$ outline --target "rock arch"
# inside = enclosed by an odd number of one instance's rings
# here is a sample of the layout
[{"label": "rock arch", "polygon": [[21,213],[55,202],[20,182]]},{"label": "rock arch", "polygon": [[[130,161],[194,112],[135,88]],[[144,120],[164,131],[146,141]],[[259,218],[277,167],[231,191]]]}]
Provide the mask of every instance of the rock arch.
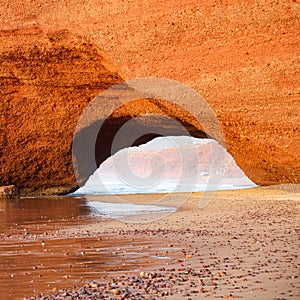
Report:
[{"label": "rock arch", "polygon": [[[0,33],[0,95],[1,99],[0,108],[1,125],[0,146],[0,185],[14,184],[23,190],[23,193],[36,193],[63,194],[75,189],[77,185],[72,166],[72,143],[74,131],[79,117],[90,101],[103,90],[113,85],[124,81],[124,77],[109,60],[102,51],[80,36],[75,36],[66,31],[46,35],[40,30],[25,32],[10,32]],[[265,144],[250,144],[247,136],[239,134],[239,128],[249,125],[245,113],[245,120],[239,119],[229,122],[225,119],[221,120],[228,150],[249,178],[258,184],[271,184],[291,182],[299,183],[299,167],[293,165],[293,158],[285,157],[282,148],[271,149],[267,139]],[[110,153],[111,140],[118,128],[133,117],[147,113],[159,113],[161,117],[151,116],[151,126],[163,126],[168,134],[177,135],[181,134],[180,128],[168,127],[167,116],[178,119],[194,137],[206,136],[203,130],[190,115],[179,108],[162,102],[158,99],[141,99],[117,110],[106,123],[106,138],[96,146],[101,154],[96,159],[99,165]],[[156,136],[147,135],[136,141],[136,145],[145,142]],[[145,119],[141,118],[138,126],[149,126]],[[82,131],[86,133],[93,124],[88,124]],[[125,139],[124,146],[128,146]],[[258,131],[264,129],[257,127]]]},{"label": "rock arch", "polygon": [[[120,106],[109,118],[103,119],[100,118],[79,130],[74,137],[75,145],[73,143],[73,157],[75,161],[75,167],[77,174],[78,181],[83,184],[102,162],[119,150],[133,146],[137,146],[145,143],[159,136],[172,136],[189,135],[200,138],[206,138],[209,136],[198,122],[191,114],[180,107],[160,99],[138,99]],[[126,126],[126,134],[119,133],[120,129],[125,128],[122,126]],[[99,111],[96,115],[102,115]],[[79,157],[79,161],[75,160]]]}]

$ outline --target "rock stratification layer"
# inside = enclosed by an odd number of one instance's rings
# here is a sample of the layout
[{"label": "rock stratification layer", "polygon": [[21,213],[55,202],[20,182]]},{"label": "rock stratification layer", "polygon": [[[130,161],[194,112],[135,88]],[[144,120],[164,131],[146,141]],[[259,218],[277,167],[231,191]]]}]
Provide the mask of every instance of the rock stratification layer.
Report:
[{"label": "rock stratification layer", "polygon": [[76,186],[72,165],[72,141],[78,119],[86,105],[100,92],[110,86],[123,80],[117,70],[105,57],[101,51],[80,37],[75,37],[64,31],[50,35],[41,33],[21,35],[17,33],[1,36],[0,69],[1,124],[0,147],[0,163],[1,167],[0,178],[1,184],[13,183],[22,188],[26,188],[30,191],[45,190],[49,189],[50,194],[68,191]]}]

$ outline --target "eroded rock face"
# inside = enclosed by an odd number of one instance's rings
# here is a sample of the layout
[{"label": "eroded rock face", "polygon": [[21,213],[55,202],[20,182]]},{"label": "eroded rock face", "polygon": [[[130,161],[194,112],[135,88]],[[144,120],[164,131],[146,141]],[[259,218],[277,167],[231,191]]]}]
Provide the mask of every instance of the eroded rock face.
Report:
[{"label": "eroded rock face", "polygon": [[19,197],[19,192],[17,188],[13,185],[10,185],[6,186],[0,186],[0,200],[3,199],[9,200],[18,199]]},{"label": "eroded rock face", "polygon": [[[0,144],[0,185],[14,184],[28,193],[39,192],[54,194],[70,192],[77,186],[72,164],[72,142],[77,122],[84,109],[92,99],[102,91],[114,84],[124,81],[124,78],[99,49],[81,37],[72,35],[65,30],[52,34],[45,34],[37,26],[29,32],[19,31],[5,31],[0,34],[0,95],[1,99],[0,108],[1,127]],[[230,102],[226,92],[222,103],[222,90],[219,86],[220,96],[210,102],[219,117],[225,135],[227,148],[248,177],[257,184],[299,183],[299,161],[295,152],[297,142],[282,148],[279,132],[293,136],[299,136],[299,128],[294,124],[297,99],[278,98],[270,107],[270,114],[266,111],[260,112],[256,102],[247,101],[247,106],[234,96]],[[145,131],[158,127],[164,127],[166,135],[182,135],[182,128],[168,123],[167,116],[178,119],[194,137],[205,137],[203,129],[190,114],[171,104],[154,99],[137,101],[120,108],[105,122],[101,137],[97,139],[96,147],[98,155],[95,159],[98,165],[111,154],[111,145],[114,135],[124,123],[137,116],[153,112],[163,117],[142,118],[137,122],[132,124],[133,128],[146,127]],[[79,179],[84,182],[94,170],[87,168]],[[155,134],[141,137],[135,144],[143,143],[153,138]],[[90,129],[95,124],[87,124],[80,134],[88,134]],[[129,146],[127,137],[125,137],[122,146]],[[257,119],[253,120],[255,114],[261,115]],[[290,114],[290,119],[284,118],[285,114]],[[103,116],[99,110],[99,120]],[[263,97],[259,95],[262,102]]]},{"label": "eroded rock face", "polygon": [[106,59],[101,51],[80,37],[71,36],[66,30],[55,34],[47,35],[37,32],[27,34],[16,32],[3,34],[0,38],[0,93],[1,101],[0,108],[1,124],[0,147],[0,185],[12,183],[21,188],[27,188],[29,192],[48,189],[50,193],[63,193],[77,187],[72,166],[71,146],[76,124],[79,117],[85,106],[100,92],[104,89],[123,80],[113,65]]}]

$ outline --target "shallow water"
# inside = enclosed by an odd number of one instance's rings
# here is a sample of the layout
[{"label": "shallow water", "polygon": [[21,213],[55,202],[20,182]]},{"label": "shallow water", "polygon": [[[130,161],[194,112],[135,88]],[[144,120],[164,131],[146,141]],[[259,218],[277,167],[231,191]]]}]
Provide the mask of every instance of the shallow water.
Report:
[{"label": "shallow water", "polygon": [[125,183],[121,180],[115,179],[112,181],[103,179],[103,181],[94,183],[88,184],[80,188],[72,194],[73,196],[88,195],[103,195],[126,194],[142,194],[165,193],[181,193],[213,191],[224,190],[234,190],[239,189],[252,188],[256,186],[255,184],[251,182],[247,177],[242,179],[222,179],[222,183],[215,182],[206,182],[194,184],[189,182],[185,183],[181,183],[177,181],[165,180],[154,186],[148,185],[150,186],[146,188],[142,186],[136,186],[132,184]]},{"label": "shallow water", "polygon": [[[21,299],[35,294],[39,291],[51,291],[55,288],[60,288],[73,285],[87,279],[97,279],[112,271],[119,271],[126,272],[138,270],[141,265],[153,264],[155,260],[161,259],[155,256],[156,250],[163,246],[158,243],[149,243],[143,240],[109,235],[95,236],[86,231],[82,232],[79,226],[101,220],[92,215],[96,212],[90,207],[85,199],[66,197],[51,197],[49,198],[28,198],[12,202],[0,201],[0,299]],[[79,228],[72,233],[64,234],[64,228]]]},{"label": "shallow water", "polygon": [[34,197],[30,198],[23,198],[19,200],[9,201],[0,200],[0,233],[4,233],[6,234],[12,229],[14,233],[23,229],[27,226],[35,226],[35,231],[39,231],[39,226],[41,226],[41,232],[46,223],[49,223],[47,227],[52,227],[56,224],[70,223],[78,221],[82,217],[87,216],[91,214],[91,208],[86,205],[86,201],[82,198],[62,197],[47,197],[39,198]]}]

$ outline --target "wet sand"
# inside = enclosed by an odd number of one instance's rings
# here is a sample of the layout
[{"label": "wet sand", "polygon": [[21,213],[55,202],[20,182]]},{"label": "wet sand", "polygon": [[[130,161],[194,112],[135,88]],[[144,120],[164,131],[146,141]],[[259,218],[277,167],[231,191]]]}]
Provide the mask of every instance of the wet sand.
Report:
[{"label": "wet sand", "polygon": [[[72,273],[71,268],[63,268],[63,272],[52,274],[50,285],[45,276],[46,287],[40,288],[32,286],[32,299],[50,299],[47,295],[52,294],[51,298],[58,299],[206,299],[238,298],[249,299],[300,299],[299,260],[299,212],[300,196],[299,185],[218,192],[206,208],[200,210],[199,202],[200,193],[190,195],[184,204],[177,211],[162,218],[157,216],[153,222],[144,222],[145,218],[130,220],[102,220],[86,217],[73,224],[49,231],[48,237],[42,235],[32,236],[32,242],[43,238],[45,245],[38,247],[52,250],[58,247],[61,256],[65,250],[58,241],[63,239],[63,245],[69,245],[70,261],[66,258],[66,265],[73,261],[76,271]],[[157,195],[143,195],[129,196],[126,201],[151,203]],[[17,234],[2,239],[1,244],[18,239]],[[79,268],[80,262],[84,265],[89,265],[90,271],[89,275]],[[104,262],[94,263],[101,258]],[[18,274],[15,278],[21,278],[22,274]],[[53,261],[51,269],[56,265]],[[25,238],[30,240],[30,234]]]},{"label": "wet sand", "polygon": [[141,266],[148,266],[155,263],[155,254],[164,247],[164,243],[158,240],[152,245],[153,241],[134,237],[119,236],[114,234],[94,234],[86,230],[81,230],[80,227],[97,222],[107,222],[101,218],[93,216],[93,213],[85,200],[68,197],[48,197],[43,198],[24,198],[19,201],[8,202],[6,201],[0,202],[0,300],[21,299],[44,292],[52,292],[53,290],[76,284],[83,284],[87,279],[104,278],[112,272],[119,272],[123,274],[139,271]]}]

